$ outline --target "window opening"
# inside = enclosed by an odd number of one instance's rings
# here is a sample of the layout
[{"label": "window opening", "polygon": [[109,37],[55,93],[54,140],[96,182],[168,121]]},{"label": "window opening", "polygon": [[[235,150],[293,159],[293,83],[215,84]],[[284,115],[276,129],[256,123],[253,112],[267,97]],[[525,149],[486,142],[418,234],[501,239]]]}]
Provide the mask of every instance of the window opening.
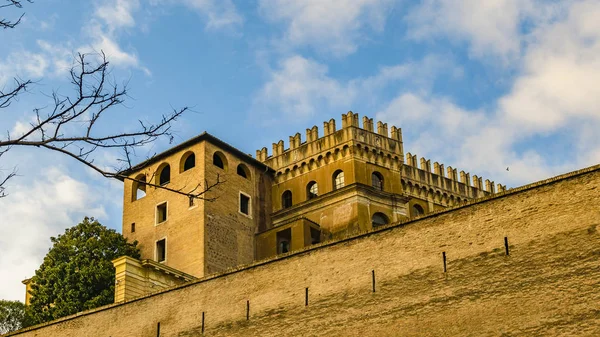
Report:
[{"label": "window opening", "polygon": [[311,244],[316,244],[321,242],[320,238],[321,234],[320,230],[311,227],[310,229],[311,239]]},{"label": "window opening", "polygon": [[134,191],[134,201],[142,198],[146,196],[146,178],[145,174],[143,174],[136,177],[134,183],[133,181]]},{"label": "window opening", "polygon": [[344,178],[344,172],[342,171],[336,171],[336,172],[333,177],[333,182],[334,190],[344,187],[345,183]]},{"label": "window opening", "polygon": [[167,220],[167,203],[165,202],[163,203],[158,205],[156,209],[156,223],[158,224],[163,222]]},{"label": "window opening", "polygon": [[277,238],[277,245],[278,249],[277,253],[282,254],[286,253],[290,251],[291,233],[291,229],[289,228],[279,232],[276,234]]},{"label": "window opening", "polygon": [[307,185],[307,199],[311,199],[317,197],[318,195],[318,185],[315,181],[311,182]]},{"label": "window opening", "polygon": [[131,233],[134,233],[135,231],[135,223],[132,223],[131,226]]},{"label": "window opening", "polygon": [[378,212],[372,216],[372,226],[375,227],[379,226],[386,225],[390,222],[389,221],[386,215],[382,213]]},{"label": "window opening", "polygon": [[169,183],[170,181],[170,165],[166,165],[161,171],[160,173],[159,180],[159,185],[164,185]]},{"label": "window opening", "polygon": [[250,206],[250,197],[240,193],[240,212],[244,214],[249,215],[250,214],[249,210]]},{"label": "window opening", "polygon": [[413,218],[414,217],[419,216],[424,214],[425,213],[423,208],[419,205],[418,204],[414,204],[412,207]]},{"label": "window opening", "polygon": [[237,167],[237,174],[245,178],[249,178],[249,171],[245,165],[241,164],[240,163]]},{"label": "window opening", "polygon": [[195,155],[196,154],[192,153],[190,155],[189,154],[185,160],[183,167],[183,171],[186,171],[194,167],[195,167]]},{"label": "window opening", "polygon": [[292,206],[292,192],[288,190],[286,190],[282,195],[282,208],[288,208]]},{"label": "window opening", "polygon": [[226,168],[226,161],[223,155],[219,152],[215,152],[213,156],[213,164],[218,167],[225,170]]},{"label": "window opening", "polygon": [[372,187],[376,188],[375,189],[383,191],[383,178],[380,173],[376,172],[373,172],[372,175]]},{"label": "window opening", "polygon": [[164,262],[166,259],[166,239],[162,239],[156,242],[156,258],[157,262]]}]

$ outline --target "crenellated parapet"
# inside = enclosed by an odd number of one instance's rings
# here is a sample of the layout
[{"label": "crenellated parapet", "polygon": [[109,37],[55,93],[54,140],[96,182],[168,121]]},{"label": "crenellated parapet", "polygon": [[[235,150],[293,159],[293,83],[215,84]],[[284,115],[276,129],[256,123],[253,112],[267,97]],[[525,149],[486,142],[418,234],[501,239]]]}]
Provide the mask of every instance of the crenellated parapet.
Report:
[{"label": "crenellated parapet", "polygon": [[451,196],[458,198],[468,198],[466,199],[478,198],[505,191],[507,186],[499,184],[495,187],[493,181],[486,179],[484,185],[482,178],[474,175],[471,183],[471,177],[470,173],[463,171],[459,171],[455,168],[449,166],[445,169],[444,165],[437,162],[433,162],[433,171],[430,159],[420,158],[419,160],[416,154],[407,153],[405,163],[402,170],[402,181],[407,192],[414,194],[419,197],[426,196],[434,198],[438,195],[440,200],[445,195],[446,197]]},{"label": "crenellated parapet", "polygon": [[303,142],[300,132],[290,136],[287,149],[282,139],[272,145],[272,152],[269,156],[266,146],[256,152],[256,158],[276,171],[275,182],[280,183],[332,163],[338,160],[347,160],[349,156],[356,160],[377,165],[399,173],[402,183],[406,185],[407,191],[413,191],[415,186],[419,189],[414,194],[421,197],[425,194],[434,199],[437,194],[441,204],[444,194],[450,200],[465,200],[482,197],[503,191],[507,188],[499,183],[496,187],[494,182],[440,163],[408,153],[404,155],[401,128],[390,126],[386,123],[364,116],[360,119],[358,114],[350,111],[341,116],[341,129],[337,129],[335,118],[323,122],[323,133],[319,135],[319,129],[316,125],[305,130],[306,137]]},{"label": "crenellated parapet", "polygon": [[[389,162],[390,167],[395,167],[399,170],[403,161],[402,130],[392,125],[390,134],[387,123],[377,122],[377,128],[375,132],[373,119],[366,116],[362,117],[362,128],[359,123],[359,115],[350,111],[342,115],[341,129],[336,129],[336,119],[323,122],[323,133],[320,137],[318,127],[307,128],[305,132],[306,137],[303,143],[300,133],[290,136],[287,149],[283,140],[273,143],[270,156],[266,147],[256,151],[256,158],[277,171],[293,170],[295,166],[299,167],[312,161],[318,163],[323,157],[327,163],[329,153],[334,161],[336,157],[332,155],[341,151],[362,156],[367,160],[376,159],[380,162]],[[392,163],[395,159],[396,163]]]}]

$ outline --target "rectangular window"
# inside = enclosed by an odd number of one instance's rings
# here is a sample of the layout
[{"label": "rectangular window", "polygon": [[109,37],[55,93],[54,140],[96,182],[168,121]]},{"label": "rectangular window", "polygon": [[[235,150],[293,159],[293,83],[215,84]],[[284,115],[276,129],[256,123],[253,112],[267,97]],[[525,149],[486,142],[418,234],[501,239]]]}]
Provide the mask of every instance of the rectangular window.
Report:
[{"label": "rectangular window", "polygon": [[240,193],[240,200],[239,211],[244,214],[246,215],[250,215],[250,197],[244,194]]},{"label": "rectangular window", "polygon": [[135,223],[132,223],[131,226],[131,233],[134,233],[135,231]]},{"label": "rectangular window", "polygon": [[286,229],[276,233],[277,247],[277,253],[280,254],[288,253],[290,251],[291,235],[291,230],[292,229],[288,228]]},{"label": "rectangular window", "polygon": [[311,244],[316,244],[321,242],[320,240],[321,234],[319,230],[311,227],[310,229],[311,239]]},{"label": "rectangular window", "polygon": [[195,206],[195,198],[193,197],[189,197],[189,202],[188,207],[190,208]]},{"label": "rectangular window", "polygon": [[167,220],[167,202],[165,202],[163,203],[158,205],[156,209],[156,223],[158,224],[163,222]]},{"label": "rectangular window", "polygon": [[164,262],[166,259],[166,239],[162,239],[156,242],[156,258],[157,262]]}]

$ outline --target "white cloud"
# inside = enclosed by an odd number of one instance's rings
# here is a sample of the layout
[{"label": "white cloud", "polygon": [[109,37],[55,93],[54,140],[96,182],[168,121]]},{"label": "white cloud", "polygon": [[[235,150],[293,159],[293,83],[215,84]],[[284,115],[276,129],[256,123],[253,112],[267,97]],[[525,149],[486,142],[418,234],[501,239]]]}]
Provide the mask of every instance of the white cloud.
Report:
[{"label": "white cloud", "polygon": [[51,62],[52,66],[52,75],[56,77],[62,76],[68,73],[72,66],[73,54],[72,49],[69,44],[63,45],[54,45],[46,41],[42,40],[38,40],[37,43],[43,53],[45,58]]},{"label": "white cloud", "polygon": [[382,31],[384,26],[387,12],[393,1],[385,0],[284,0],[276,1],[260,0],[259,5],[259,12],[271,22],[283,23],[287,26],[283,41],[294,46],[312,46],[318,50],[327,52],[339,56],[349,55],[357,50],[359,40],[363,37],[364,29],[369,28],[373,31],[378,32]]},{"label": "white cloud", "polygon": [[538,0],[490,0],[486,1],[474,0],[425,0],[414,7],[405,18],[409,26],[408,36],[414,39],[421,40],[440,37],[446,37],[456,41],[468,41],[471,53],[475,57],[497,56],[507,61],[520,57],[522,46],[526,41],[526,35],[523,35],[523,24],[539,25],[550,21],[555,18],[570,1],[561,2]]},{"label": "white cloud", "polygon": [[436,75],[447,73],[453,78],[460,77],[462,73],[462,69],[453,64],[450,58],[433,55],[428,56],[421,60],[397,65],[381,67],[375,75],[364,78],[357,78],[346,82],[342,82],[329,76],[327,66],[314,60],[295,55],[285,59],[279,63],[277,68],[270,70],[268,81],[259,92],[255,102],[255,109],[264,114],[270,114],[283,117],[289,121],[299,121],[313,115],[320,109],[350,109],[358,99],[365,101],[376,101],[382,89],[391,84],[401,83],[406,87],[426,91],[433,84]]},{"label": "white cloud", "polygon": [[62,233],[67,228],[76,224],[86,215],[106,216],[104,208],[98,204],[97,195],[92,188],[84,183],[69,177],[68,173],[56,167],[47,167],[40,176],[28,176],[32,180],[28,181],[24,177],[19,176],[10,181],[9,196],[0,200],[0,252],[0,268],[3,276],[0,280],[0,299],[23,300],[25,295],[25,288],[20,282],[24,279],[32,276],[41,263],[43,258],[51,244],[49,238]]},{"label": "white cloud", "polygon": [[5,86],[14,76],[35,80],[50,76],[54,78],[66,75],[73,65],[73,56],[75,52],[90,53],[97,53],[103,51],[112,65],[125,68],[131,67],[140,69],[149,75],[150,71],[141,65],[138,56],[133,52],[124,51],[117,41],[118,30],[127,27],[132,27],[135,22],[131,13],[139,8],[138,1],[115,0],[105,3],[97,8],[95,16],[83,30],[84,34],[91,39],[91,43],[74,48],[71,42],[63,42],[55,43],[45,40],[37,40],[38,51],[18,51],[10,53],[5,60],[0,61],[0,87]]},{"label": "white cloud", "polygon": [[351,81],[351,86],[356,87],[356,90],[362,93],[363,98],[372,97],[377,97],[377,92],[390,84],[399,82],[411,88],[417,88],[421,91],[430,89],[437,77],[443,74],[453,79],[458,79],[462,77],[464,70],[459,66],[455,64],[452,57],[445,55],[435,55],[431,54],[426,56],[422,60],[408,62],[391,66],[382,66],[375,75],[365,78],[359,78]]},{"label": "white cloud", "polygon": [[138,58],[136,54],[125,52],[119,45],[115,38],[102,30],[99,26],[97,26],[90,30],[90,34],[93,40],[92,44],[88,47],[81,47],[80,50],[85,53],[96,52],[98,53],[102,51],[106,56],[110,64],[120,67],[140,67]]},{"label": "white cloud", "polygon": [[135,25],[135,21],[133,17],[132,12],[137,10],[139,7],[139,0],[114,0],[105,2],[96,9],[95,16],[102,19],[107,26],[111,30],[124,27],[132,27]]},{"label": "white cloud", "polygon": [[523,74],[516,80],[511,92],[500,101],[500,111],[520,126],[543,131],[550,131],[565,125],[573,118],[584,118],[600,119],[600,88],[597,84],[600,73],[600,24],[598,18],[600,14],[600,3],[596,1],[583,1],[573,5],[565,19],[546,26],[539,27],[534,32],[535,40],[529,45],[523,61],[524,65]]},{"label": "white cloud", "polygon": [[[514,144],[524,137],[522,131],[510,125],[502,124],[486,111],[465,109],[453,103],[450,99],[406,92],[401,94],[375,115],[376,119],[404,128],[405,151],[447,165],[479,175],[486,174],[485,178],[496,179],[497,183],[520,184],[548,176],[551,172],[539,154],[529,150],[519,155],[513,149]],[[511,167],[510,172],[505,171],[506,167]]]},{"label": "white cloud", "polygon": [[422,3],[406,17],[411,29],[409,34],[412,38],[421,39],[439,35],[448,35],[455,38],[471,40],[472,52],[478,55],[496,53],[503,55],[518,54],[520,48],[519,17],[522,9],[529,6],[529,1],[518,1],[508,0],[490,1],[468,0],[459,1],[449,0],[427,0]]},{"label": "white cloud", "polygon": [[286,116],[295,119],[301,119],[314,114],[318,105],[325,103],[326,105],[338,107],[353,99],[353,93],[338,82],[327,76],[327,67],[314,61],[298,56],[293,56],[281,62],[278,69],[272,72],[269,81],[263,88],[256,103],[267,109],[282,109]]},{"label": "white cloud", "polygon": [[230,26],[239,25],[243,23],[243,17],[238,12],[235,6],[231,0],[182,0],[184,4],[196,10],[207,18],[207,22],[206,27],[210,29],[218,29]]},{"label": "white cloud", "polygon": [[230,0],[149,0],[152,5],[172,4],[170,5],[180,4],[192,9],[202,16],[206,21],[206,29],[222,29],[239,26],[244,23],[244,18],[238,11],[234,3]]},{"label": "white cloud", "polygon": [[[508,183],[521,184],[596,163],[600,158],[600,136],[597,131],[600,126],[600,88],[596,84],[600,73],[600,24],[597,19],[600,15],[600,3],[596,1],[581,1],[575,3],[552,22],[540,24],[532,28],[522,52],[523,56],[517,59],[520,70],[508,92],[498,100],[496,105],[484,111],[473,111],[456,106],[451,100],[433,96],[429,93],[414,93],[409,89],[399,93],[397,97],[377,114],[377,118],[409,127],[405,134],[415,134],[413,147],[425,155],[444,160],[451,160],[472,170],[489,175]],[[557,141],[573,143],[571,151],[560,154],[561,158],[543,158],[529,141],[536,137],[551,137]],[[410,146],[404,146],[410,152]]]},{"label": "white cloud", "polygon": [[27,51],[19,51],[10,53],[4,61],[0,61],[0,89],[15,77],[39,79],[45,75],[50,65],[49,64],[45,56],[41,53],[35,53]]},{"label": "white cloud", "polygon": [[135,27],[134,13],[139,10],[140,4],[138,0],[110,0],[100,4],[94,13],[94,17],[90,22],[90,24],[83,29],[85,33],[92,40],[89,44],[79,47],[78,51],[82,53],[98,53],[103,52],[111,65],[123,68],[137,68],[143,71],[147,76],[151,74],[150,70],[141,65],[138,57],[135,51],[128,52],[124,50],[118,42],[119,36],[123,29]]}]

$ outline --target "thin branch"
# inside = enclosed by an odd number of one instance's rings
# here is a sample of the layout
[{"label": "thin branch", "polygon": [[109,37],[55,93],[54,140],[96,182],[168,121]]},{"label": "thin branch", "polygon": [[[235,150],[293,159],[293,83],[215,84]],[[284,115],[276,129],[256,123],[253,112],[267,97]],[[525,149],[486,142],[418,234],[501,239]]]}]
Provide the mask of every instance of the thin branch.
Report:
[{"label": "thin branch", "polygon": [[[56,152],[74,159],[105,177],[136,181],[123,173],[132,168],[132,159],[136,149],[150,144],[165,136],[172,143],[173,137],[171,128],[173,123],[189,109],[187,108],[173,109],[170,113],[162,115],[158,122],[148,123],[139,120],[136,129],[123,132],[105,133],[98,129],[99,122],[108,118],[107,114],[116,106],[121,105],[127,95],[127,87],[110,83],[108,79],[109,64],[104,53],[91,55],[78,53],[70,73],[70,79],[73,86],[74,96],[63,96],[54,91],[51,96],[54,106],[48,109],[42,108],[34,109],[35,118],[30,124],[30,128],[20,135],[13,137],[8,133],[5,139],[0,138],[0,156],[15,147],[36,147]],[[218,176],[214,183],[205,182],[204,186],[197,185],[190,192],[141,181],[136,182],[188,196],[192,198],[210,200],[215,199],[205,197],[206,193],[223,182]],[[94,156],[99,150],[120,150],[122,156],[116,160],[122,166],[110,171],[95,163]],[[0,108],[7,108],[15,98],[29,86],[32,82],[15,79],[16,83],[15,88],[5,93],[0,92]],[[6,177],[0,186],[5,191],[3,186],[14,175]]]},{"label": "thin branch", "polygon": [[[20,16],[17,20],[13,22],[7,19],[1,18],[0,19],[0,28],[9,29],[11,29],[18,25],[21,21],[24,16],[24,13],[20,15]],[[22,0],[6,0],[7,3],[3,4],[5,5],[0,5],[0,9],[11,7],[22,8]],[[32,0],[27,0],[27,2],[32,3]]]},{"label": "thin branch", "polygon": [[7,181],[16,176],[17,173],[15,168],[14,170],[13,168],[12,172],[7,175],[1,180],[0,181],[0,198],[3,198],[7,196],[5,185],[7,182]]},{"label": "thin branch", "polygon": [[21,92],[27,91],[27,87],[32,84],[32,80],[23,81],[17,78],[14,78],[15,83],[15,87],[11,90],[7,91],[0,90],[0,109],[10,107],[11,101],[15,99]]}]

